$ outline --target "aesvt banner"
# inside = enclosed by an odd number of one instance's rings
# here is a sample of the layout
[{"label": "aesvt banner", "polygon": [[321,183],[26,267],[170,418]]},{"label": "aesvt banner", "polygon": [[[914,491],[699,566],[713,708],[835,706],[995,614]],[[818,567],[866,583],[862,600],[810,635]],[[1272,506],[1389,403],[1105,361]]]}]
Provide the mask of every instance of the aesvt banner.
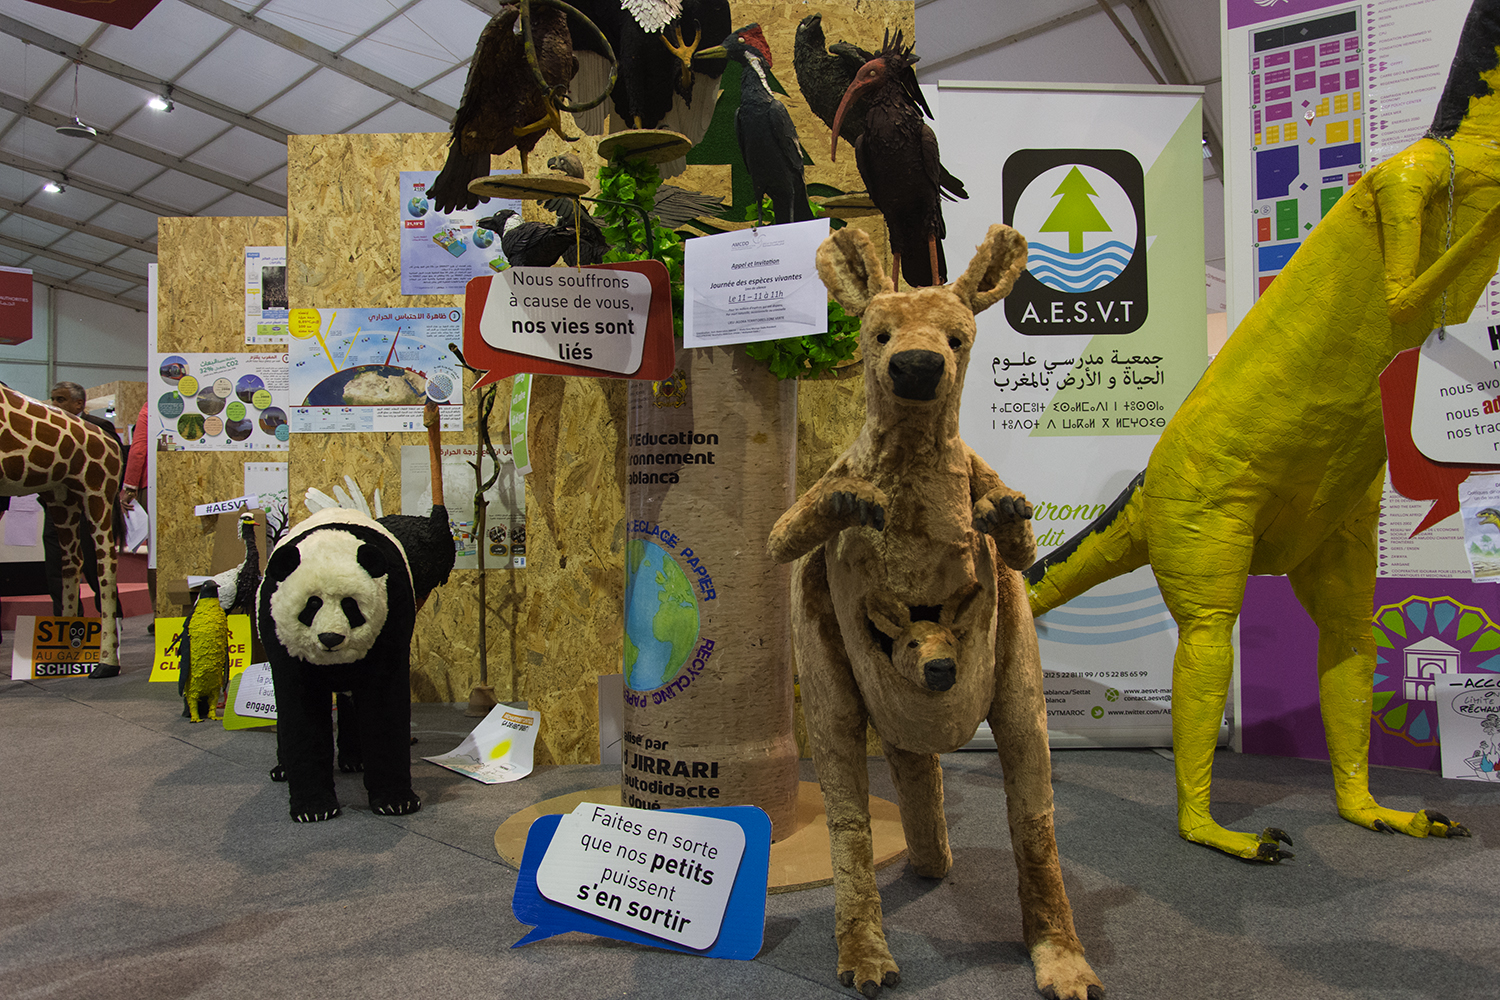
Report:
[{"label": "aesvt banner", "polygon": [[[1207,366],[1203,249],[1201,88],[940,83],[938,107],[944,166],[966,182],[971,199],[948,213],[948,256],[962,260],[993,222],[1011,225],[1029,241],[1028,266],[1001,307],[983,313],[964,391],[960,434],[1014,487],[1032,501],[1040,555],[1058,547],[1100,514],[1144,467],[1157,437]],[[1171,668],[1177,633],[1148,568],[1109,581],[1037,620],[1053,746],[1170,744]],[[986,127],[951,128],[953,121]]]}]

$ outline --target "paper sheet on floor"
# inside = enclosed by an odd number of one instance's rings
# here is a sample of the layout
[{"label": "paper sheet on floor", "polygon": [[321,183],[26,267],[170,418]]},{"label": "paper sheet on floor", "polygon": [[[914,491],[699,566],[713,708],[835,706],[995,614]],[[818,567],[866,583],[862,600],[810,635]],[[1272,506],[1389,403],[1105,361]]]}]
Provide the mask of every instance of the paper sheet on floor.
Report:
[{"label": "paper sheet on floor", "polygon": [[532,772],[535,740],[541,713],[502,705],[496,706],[454,750],[446,754],[422,758],[487,784],[510,782],[525,777]]}]

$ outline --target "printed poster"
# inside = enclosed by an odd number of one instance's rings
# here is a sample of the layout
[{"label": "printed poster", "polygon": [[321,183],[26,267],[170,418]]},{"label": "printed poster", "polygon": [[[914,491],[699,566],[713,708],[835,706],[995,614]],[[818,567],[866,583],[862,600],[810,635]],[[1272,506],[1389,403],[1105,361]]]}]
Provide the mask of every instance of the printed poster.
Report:
[{"label": "printed poster", "polygon": [[218,451],[287,450],[290,431],[288,424],[288,356],[280,353],[230,354],[188,353],[152,354],[149,378],[151,429],[158,450]]},{"label": "printed poster", "polygon": [[[1249,0],[1222,0],[1228,329],[1232,331],[1334,204],[1367,172],[1419,139],[1431,123],[1470,3],[1451,0],[1294,0],[1270,5]],[[1500,634],[1488,611],[1494,601],[1479,570],[1487,559],[1486,527],[1474,511],[1456,511],[1414,535],[1434,507],[1433,498],[1412,501],[1396,492],[1387,476],[1381,510],[1374,617],[1377,646],[1370,763],[1438,769],[1438,709],[1431,675],[1446,670],[1467,676],[1500,670],[1492,649]],[[1240,722],[1244,751],[1326,759],[1316,686],[1316,630],[1283,578],[1251,577],[1241,616]],[[1458,449],[1490,432],[1482,398],[1492,396],[1477,371],[1453,377],[1446,388],[1474,387],[1445,398],[1431,354],[1424,348],[1412,434],[1417,446]],[[1500,291],[1493,279],[1468,321],[1481,329],[1500,315]],[[1452,337],[1440,353],[1449,355],[1490,342],[1482,333],[1478,338]],[[1452,374],[1463,372],[1462,359],[1442,358]],[[1423,385],[1435,386],[1424,403]],[[1461,506],[1449,495],[1448,510]]]},{"label": "printed poster", "polygon": [[421,431],[424,402],[429,398],[440,404],[442,431],[462,431],[464,385],[459,365],[450,348],[462,338],[462,313],[458,308],[402,309],[295,309],[291,316],[290,367],[291,428],[293,432],[336,433],[383,431]]},{"label": "printed poster", "polygon": [[289,301],[286,272],[286,247],[247,247],[245,251],[246,279],[245,304],[245,344],[286,344],[288,340]]},{"label": "printed poster", "polygon": [[1442,738],[1441,752],[1443,777],[1474,781],[1500,782],[1500,675],[1440,674],[1434,680],[1433,687],[1441,724]]},{"label": "printed poster", "polygon": [[[479,450],[474,446],[442,446],[442,486],[456,550],[455,569],[478,569],[478,546],[485,545],[485,569],[520,569],[526,566],[526,543],[524,482],[507,454],[501,453],[497,477],[495,464],[486,454],[480,472],[485,482],[493,481],[484,493],[487,501],[483,529],[476,529],[473,498],[477,486],[473,462]],[[403,445],[401,460],[401,509],[404,514],[424,516],[432,509],[432,492],[428,445]]]},{"label": "printed poster", "polygon": [[426,193],[437,177],[438,171],[400,171],[400,203],[401,291],[403,295],[463,295],[469,278],[496,273],[507,268],[498,233],[482,226],[479,222],[509,208],[520,215],[522,201],[492,198],[472,210],[461,210],[445,215],[436,211]]},{"label": "printed poster", "polygon": [[[1158,435],[1207,367],[1202,211],[1201,88],[1188,87],[1118,87],[941,83],[937,94],[943,163],[958,178],[998,178],[999,184],[969,184],[970,198],[959,206],[945,205],[949,281],[960,276],[992,223],[1008,223],[1029,241],[1027,265],[1009,296],[977,317],[978,333],[966,377],[959,423],[962,438],[1032,503],[1040,556],[1057,547],[1098,516],[1145,465]],[[1171,667],[1177,632],[1148,567],[1107,582],[1038,620],[1050,734],[1053,746],[1168,745],[1171,731]],[[1003,120],[1005,129],[957,130],[941,123]]]}]

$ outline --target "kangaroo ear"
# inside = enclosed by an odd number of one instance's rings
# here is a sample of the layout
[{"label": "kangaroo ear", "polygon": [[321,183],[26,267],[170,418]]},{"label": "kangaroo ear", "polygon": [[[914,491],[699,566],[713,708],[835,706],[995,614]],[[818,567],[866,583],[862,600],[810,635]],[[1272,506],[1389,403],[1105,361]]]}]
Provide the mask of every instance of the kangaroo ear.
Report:
[{"label": "kangaroo ear", "polygon": [[976,597],[982,593],[982,587],[978,580],[974,580],[966,587],[959,590],[942,606],[939,617],[939,624],[950,627],[967,611]]},{"label": "kangaroo ear", "polygon": [[1027,246],[1025,238],[1015,230],[1003,225],[992,225],[964,273],[952,286],[954,293],[977,315],[1007,295],[1027,263]]},{"label": "kangaroo ear", "polygon": [[861,230],[847,226],[832,233],[820,246],[816,255],[818,273],[834,300],[851,316],[861,316],[873,298],[880,293],[894,291],[894,285],[884,271],[878,255],[868,235]]},{"label": "kangaroo ear", "polygon": [[899,603],[891,594],[881,591],[871,591],[866,597],[866,613],[869,620],[878,630],[893,640],[899,636],[910,622],[910,610]]}]

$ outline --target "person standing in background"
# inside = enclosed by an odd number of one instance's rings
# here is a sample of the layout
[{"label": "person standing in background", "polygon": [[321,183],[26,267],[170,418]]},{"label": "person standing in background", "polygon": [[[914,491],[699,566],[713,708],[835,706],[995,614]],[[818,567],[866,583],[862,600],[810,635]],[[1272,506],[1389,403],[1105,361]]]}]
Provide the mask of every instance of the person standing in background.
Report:
[{"label": "person standing in background", "polygon": [[[120,506],[126,510],[133,509],[136,502],[140,502],[143,510],[149,512],[149,505],[145,495],[148,464],[147,455],[151,445],[148,401],[143,403],[133,429],[124,472],[120,496]],[[148,567],[146,576],[149,596],[154,610],[156,595],[156,570]],[[154,634],[154,620],[148,627],[148,633]]]}]

